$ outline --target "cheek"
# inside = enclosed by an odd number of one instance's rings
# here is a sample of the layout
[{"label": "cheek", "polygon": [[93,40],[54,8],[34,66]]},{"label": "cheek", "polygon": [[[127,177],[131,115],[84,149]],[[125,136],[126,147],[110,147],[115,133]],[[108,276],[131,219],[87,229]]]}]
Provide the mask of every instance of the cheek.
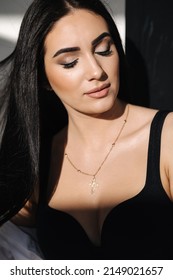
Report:
[{"label": "cheek", "polygon": [[110,66],[110,70],[112,74],[118,77],[119,75],[119,61],[117,56],[115,56],[113,60],[111,62]]},{"label": "cheek", "polygon": [[106,73],[111,80],[113,83],[113,81],[118,79],[119,77],[119,59],[118,55],[116,51],[116,50],[116,49],[112,51],[114,51],[114,55],[109,57],[110,58],[105,59],[103,63],[104,63],[103,68]]},{"label": "cheek", "polygon": [[57,93],[61,93],[68,92],[69,90],[71,91],[76,87],[79,85],[79,76],[76,72],[67,70],[65,69],[59,69],[59,67],[58,67],[54,66],[56,67],[47,67],[46,69],[46,73],[49,83],[54,91]]},{"label": "cheek", "polygon": [[114,76],[115,80],[117,80],[119,83],[119,63],[118,54],[114,61],[114,63],[112,63],[112,72]]},{"label": "cheek", "polygon": [[108,66],[107,70],[109,74],[109,78],[112,86],[113,91],[117,92],[119,89],[119,63],[117,59],[115,57],[115,59],[111,61],[111,62]]}]

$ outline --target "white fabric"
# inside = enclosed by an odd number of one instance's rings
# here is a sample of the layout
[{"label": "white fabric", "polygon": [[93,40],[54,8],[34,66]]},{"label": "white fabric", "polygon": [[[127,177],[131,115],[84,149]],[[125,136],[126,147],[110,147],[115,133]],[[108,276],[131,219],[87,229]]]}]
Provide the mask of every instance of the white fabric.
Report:
[{"label": "white fabric", "polygon": [[34,228],[19,227],[12,223],[13,222],[8,221],[0,227],[0,260],[38,260],[43,259],[42,256],[41,252],[38,245]]}]

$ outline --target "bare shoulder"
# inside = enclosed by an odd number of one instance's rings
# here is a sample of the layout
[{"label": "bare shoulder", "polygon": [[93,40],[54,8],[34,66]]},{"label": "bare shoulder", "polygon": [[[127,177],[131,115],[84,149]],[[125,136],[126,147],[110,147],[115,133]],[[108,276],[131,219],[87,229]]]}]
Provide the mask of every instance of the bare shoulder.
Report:
[{"label": "bare shoulder", "polygon": [[[135,125],[140,127],[150,125],[152,122],[154,117],[158,111],[157,109],[148,108],[134,105],[130,105],[131,109],[129,110],[131,110],[130,114],[133,122],[135,122]],[[162,134],[163,137],[161,138],[166,138],[167,142],[168,141],[170,140],[173,144],[173,111],[169,111],[168,109],[168,113],[166,117],[164,122]]]},{"label": "bare shoulder", "polygon": [[134,129],[141,130],[143,128],[149,127],[151,125],[151,121],[152,123],[154,117],[158,111],[158,110],[145,107],[133,105],[130,104],[129,115],[129,116],[134,127]]},{"label": "bare shoulder", "polygon": [[145,117],[149,118],[147,117],[152,117],[156,114],[158,110],[156,109],[149,108],[141,106],[130,104],[131,109],[130,110],[135,114],[139,116],[141,116],[141,113],[143,118]]},{"label": "bare shoulder", "polygon": [[165,131],[166,132],[167,131],[168,132],[169,131],[170,133],[172,129],[173,131],[173,111],[169,112],[168,113],[168,114],[165,120],[165,125],[164,123]]}]

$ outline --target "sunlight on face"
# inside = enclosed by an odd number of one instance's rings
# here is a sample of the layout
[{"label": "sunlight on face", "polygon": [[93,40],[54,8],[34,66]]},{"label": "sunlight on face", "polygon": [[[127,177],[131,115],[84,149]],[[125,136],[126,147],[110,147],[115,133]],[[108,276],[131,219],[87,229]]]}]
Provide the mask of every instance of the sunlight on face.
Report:
[{"label": "sunlight on face", "polygon": [[78,112],[86,114],[96,114],[105,112],[112,108],[118,93],[119,87],[119,61],[117,52],[115,46],[109,33],[107,25],[105,21],[102,17],[90,12],[86,10],[79,9],[72,12],[58,21],[52,30],[47,36],[45,42],[45,55],[44,59],[45,65],[45,71],[51,87],[61,100],[69,113],[72,112]]}]

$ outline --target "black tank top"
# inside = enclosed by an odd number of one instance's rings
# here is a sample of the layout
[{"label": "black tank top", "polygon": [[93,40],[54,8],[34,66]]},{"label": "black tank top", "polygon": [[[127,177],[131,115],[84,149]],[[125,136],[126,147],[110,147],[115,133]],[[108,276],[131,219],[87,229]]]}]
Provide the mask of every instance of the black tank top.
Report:
[{"label": "black tank top", "polygon": [[89,239],[81,225],[70,215],[61,211],[53,209],[44,203],[40,203],[40,208],[38,214],[38,238],[40,246],[46,259],[79,259],[83,260],[88,259],[103,259],[107,260],[112,259],[118,259],[122,260],[133,259],[173,259],[173,204],[164,190],[161,182],[160,173],[160,153],[161,133],[164,120],[168,112],[166,111],[158,111],[154,117],[151,125],[148,152],[147,171],[146,182],[144,187],[141,192],[134,197],[121,203],[111,210],[103,224],[101,236],[101,246],[94,245]]}]

